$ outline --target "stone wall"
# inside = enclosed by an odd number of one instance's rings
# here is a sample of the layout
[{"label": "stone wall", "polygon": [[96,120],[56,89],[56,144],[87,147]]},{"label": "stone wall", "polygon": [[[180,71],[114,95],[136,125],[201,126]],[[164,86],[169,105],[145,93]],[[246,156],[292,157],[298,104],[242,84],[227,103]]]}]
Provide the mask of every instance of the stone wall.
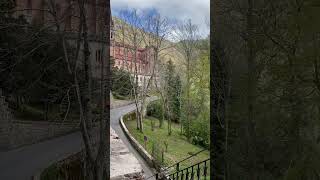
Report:
[{"label": "stone wall", "polygon": [[25,145],[32,144],[37,142],[55,137],[69,133],[75,131],[79,129],[78,123],[62,123],[48,122],[26,121],[22,121],[14,120],[13,116],[9,108],[4,96],[3,97],[0,88],[0,151],[5,151]]},{"label": "stone wall", "polygon": [[6,149],[11,149],[16,148],[21,146],[35,143],[52,138],[67,134],[68,133],[73,132],[79,129],[79,128],[78,124],[72,123],[58,123],[27,121],[19,121],[14,120],[12,123],[9,137],[9,141],[8,148]]},{"label": "stone wall", "polygon": [[0,88],[0,150],[6,148],[10,142],[9,138],[11,129],[12,116],[9,110],[7,102],[6,103],[5,98],[6,97],[2,96],[2,92]]},{"label": "stone wall", "polygon": [[151,167],[155,168],[156,170],[160,170],[161,167],[156,164],[155,160],[143,147],[131,134],[125,125],[124,121],[123,120],[123,116],[121,116],[119,122],[120,120],[120,125],[124,132],[124,133],[128,138],[128,139],[131,144],[138,152],[144,159],[148,164]]}]

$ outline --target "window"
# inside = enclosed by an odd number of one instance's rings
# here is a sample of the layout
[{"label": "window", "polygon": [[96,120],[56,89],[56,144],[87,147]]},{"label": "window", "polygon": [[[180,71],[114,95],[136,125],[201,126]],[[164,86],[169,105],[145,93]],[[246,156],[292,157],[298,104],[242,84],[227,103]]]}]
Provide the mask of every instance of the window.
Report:
[{"label": "window", "polygon": [[119,47],[117,47],[116,50],[116,55],[119,55]]},{"label": "window", "polygon": [[96,50],[95,55],[95,59],[97,63],[98,61],[98,50]]},{"label": "window", "polygon": [[96,54],[95,52],[96,58],[95,57],[96,61],[97,62],[101,63],[102,59],[102,57],[101,50],[96,50]]}]

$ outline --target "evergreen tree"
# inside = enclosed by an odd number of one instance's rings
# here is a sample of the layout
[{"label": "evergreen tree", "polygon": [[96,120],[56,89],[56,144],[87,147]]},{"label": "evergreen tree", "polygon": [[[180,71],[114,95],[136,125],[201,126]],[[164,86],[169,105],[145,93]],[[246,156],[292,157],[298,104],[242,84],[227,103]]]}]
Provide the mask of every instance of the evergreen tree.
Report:
[{"label": "evergreen tree", "polygon": [[178,74],[175,76],[174,83],[175,83],[174,86],[175,95],[173,101],[173,120],[176,122],[180,122],[181,105],[181,80],[179,75]]},{"label": "evergreen tree", "polygon": [[113,95],[119,98],[128,97],[130,97],[133,86],[130,80],[130,73],[122,69],[115,66],[114,65],[114,59],[111,60],[112,72],[112,89]]},{"label": "evergreen tree", "polygon": [[174,104],[176,96],[174,76],[175,76],[174,68],[175,68],[171,60],[170,59],[167,63],[167,69],[165,78],[166,84],[166,101],[165,105],[167,114],[168,126],[168,133],[170,136],[171,132],[171,122],[174,116],[173,111],[174,113]]}]

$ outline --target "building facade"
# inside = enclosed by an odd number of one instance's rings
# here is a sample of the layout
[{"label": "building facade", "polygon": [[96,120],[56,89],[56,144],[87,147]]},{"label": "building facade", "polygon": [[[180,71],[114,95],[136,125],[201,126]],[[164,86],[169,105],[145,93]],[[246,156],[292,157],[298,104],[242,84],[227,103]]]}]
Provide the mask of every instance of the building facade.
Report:
[{"label": "building facade", "polygon": [[[138,83],[137,81],[138,86],[142,87],[143,85],[145,88],[148,82],[151,77],[152,73],[154,73],[153,79],[156,79],[157,75],[156,66],[154,59],[154,48],[152,47],[136,48],[131,45],[121,42],[117,41],[117,39],[114,34],[117,29],[113,26],[115,26],[113,20],[111,23],[111,36],[110,40],[111,42],[110,51],[110,55],[114,62],[114,66],[120,69],[122,69],[128,72],[133,76],[137,76]],[[151,81],[151,86],[155,86],[155,81]]]},{"label": "building facade", "polygon": [[[35,26],[40,26],[55,31],[59,28],[59,32],[64,32],[69,43],[75,45],[77,37],[77,32],[79,31],[80,19],[79,5],[77,0],[16,0],[16,15],[18,16],[23,15],[29,23]],[[88,37],[90,56],[89,58],[92,72],[92,79],[99,79],[101,67],[100,64],[103,59],[108,59],[104,57],[107,49],[106,44],[106,26],[107,22],[106,9],[106,0],[87,0],[85,2],[86,18],[88,30]],[[81,44],[80,50],[83,50],[83,44]]]},{"label": "building facade", "polygon": [[[53,30],[57,30],[58,29],[69,35],[68,42],[75,45],[76,43],[76,35],[79,29],[80,19],[78,0],[16,0],[17,16],[23,15],[30,24],[37,26],[48,27]],[[88,36],[90,55],[90,63],[92,72],[92,76],[95,80],[100,78],[101,65],[101,61],[107,59],[105,55],[107,50],[106,43],[107,37],[105,36],[106,32],[106,26],[107,22],[106,15],[106,4],[105,0],[87,0],[85,3],[87,27],[88,27]],[[141,48],[134,52],[134,48],[129,45],[117,42],[113,35],[113,21],[111,21],[110,46],[110,55],[115,61],[114,66],[125,70],[132,74],[137,74],[138,78],[138,85],[141,86],[150,79],[154,63],[153,52],[153,48],[149,47]],[[83,48],[83,44],[81,44],[81,49]]]},{"label": "building facade", "polygon": [[114,60],[114,66],[120,69],[122,69],[130,73],[132,76],[135,75],[138,77],[138,86],[142,86],[146,84],[150,78],[152,73],[154,64],[153,57],[153,48],[140,48],[136,50],[132,47],[128,45],[124,45],[120,43],[113,41],[112,41],[110,49],[110,55]]}]

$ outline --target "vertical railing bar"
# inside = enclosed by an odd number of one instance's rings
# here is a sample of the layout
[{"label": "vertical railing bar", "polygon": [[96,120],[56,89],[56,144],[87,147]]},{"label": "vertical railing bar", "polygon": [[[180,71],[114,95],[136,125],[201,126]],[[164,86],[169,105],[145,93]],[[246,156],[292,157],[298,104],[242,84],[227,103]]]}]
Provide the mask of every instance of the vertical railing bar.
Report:
[{"label": "vertical railing bar", "polygon": [[186,180],[188,180],[189,176],[189,172],[187,167],[186,172]]},{"label": "vertical railing bar", "polygon": [[176,179],[178,180],[179,178],[179,171],[177,171],[177,174]]},{"label": "vertical railing bar", "polygon": [[193,180],[194,178],[194,169],[193,171],[194,167],[195,166],[190,167],[192,168],[191,173],[191,179]]},{"label": "vertical railing bar", "polygon": [[[176,164],[176,169],[179,169],[179,171],[177,171],[166,176],[170,179],[174,179],[178,180],[181,179],[185,179],[189,180],[190,179],[194,180],[196,175],[198,180],[203,178],[204,176],[204,179],[207,179],[208,173],[208,163],[210,160],[211,159],[207,159],[191,166],[184,168],[180,170],[180,162]],[[203,165],[203,169],[202,167]]]},{"label": "vertical railing bar", "polygon": [[199,168],[200,165],[198,163],[197,168],[197,179],[199,180],[200,178],[200,166]]},{"label": "vertical railing bar", "polygon": [[206,171],[207,167],[206,164],[206,160],[204,163],[204,177],[206,180],[206,174],[207,176]]},{"label": "vertical railing bar", "polygon": [[177,163],[176,170],[177,171],[179,171],[179,163]]},{"label": "vertical railing bar", "polygon": [[180,172],[182,173],[181,176],[181,180],[183,180],[184,174],[183,175],[183,170]]}]

